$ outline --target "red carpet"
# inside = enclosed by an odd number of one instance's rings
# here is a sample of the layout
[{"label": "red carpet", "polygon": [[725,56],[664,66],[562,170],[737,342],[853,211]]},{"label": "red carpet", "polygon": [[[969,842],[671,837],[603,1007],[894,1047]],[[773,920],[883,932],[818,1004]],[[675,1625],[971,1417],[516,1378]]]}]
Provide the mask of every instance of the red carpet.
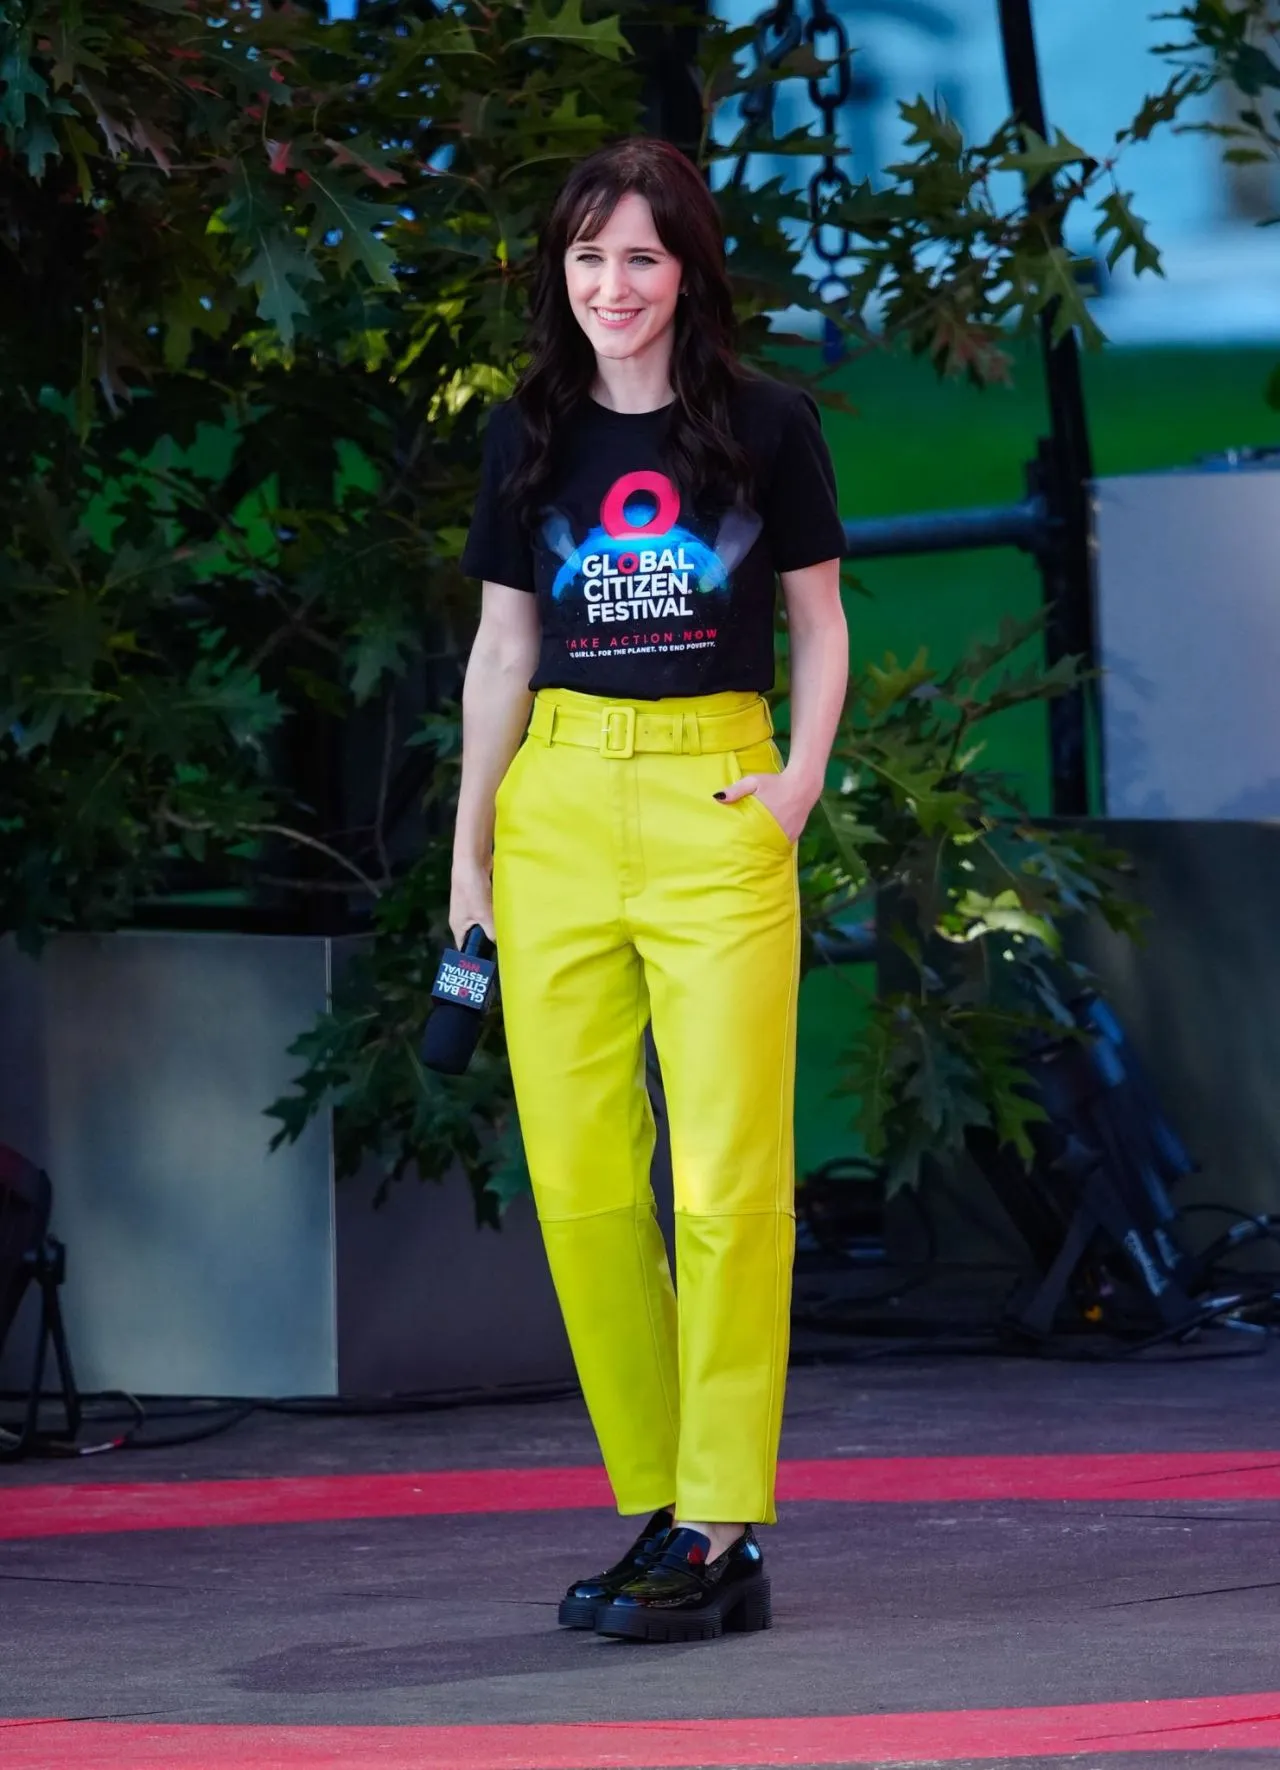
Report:
[{"label": "red carpet", "polygon": [[0,1722],[0,1762],[10,1770],[327,1770],[688,1770],[692,1766],[816,1766],[863,1763],[902,1765],[1085,1753],[1092,1757],[1127,1752],[1280,1750],[1280,1691],[1262,1694],[1033,1709],[737,1720],[381,1728],[357,1727],[176,1726],[89,1722]]},{"label": "red carpet", "polygon": [[[346,1519],[480,1513],[518,1513],[611,1505],[604,1474],[594,1467],[573,1467],[104,1485],[19,1486],[6,1490],[0,1512],[0,1540],[105,1532],[298,1523]],[[1280,1501],[1280,1451],[1092,1455],[833,1459],[782,1463],[778,1497],[783,1501],[958,1503],[989,1501]]]}]

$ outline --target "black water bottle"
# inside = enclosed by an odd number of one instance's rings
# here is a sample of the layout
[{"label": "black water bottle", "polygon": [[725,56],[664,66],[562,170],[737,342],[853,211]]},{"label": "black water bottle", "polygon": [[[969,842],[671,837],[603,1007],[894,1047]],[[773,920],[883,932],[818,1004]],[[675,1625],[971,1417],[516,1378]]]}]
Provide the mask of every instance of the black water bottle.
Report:
[{"label": "black water bottle", "polygon": [[468,929],[461,951],[445,949],[431,993],[437,1003],[427,1022],[421,1048],[423,1065],[445,1075],[464,1074],[477,1044],[484,1018],[497,994],[497,970],[495,948],[478,923]]}]

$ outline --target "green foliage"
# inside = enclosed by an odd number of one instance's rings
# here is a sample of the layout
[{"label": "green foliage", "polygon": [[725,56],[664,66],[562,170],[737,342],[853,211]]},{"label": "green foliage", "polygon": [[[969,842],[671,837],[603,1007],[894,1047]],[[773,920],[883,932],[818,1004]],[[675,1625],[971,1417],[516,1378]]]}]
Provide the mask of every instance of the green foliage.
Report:
[{"label": "green foliage", "polygon": [[[26,0],[0,15],[0,330],[3,646],[0,650],[0,924],[33,949],[56,930],[136,921],[163,892],[238,890],[265,907],[348,901],[371,929],[370,952],[352,962],[329,1015],[294,1047],[305,1066],[298,1092],[271,1108],[281,1136],[295,1137],[313,1112],[333,1106],[343,1170],[372,1153],[392,1178],[412,1159],[429,1176],[462,1159],[484,1215],[521,1183],[500,1028],[466,1080],[447,1086],[421,1069],[415,1046],[430,1003],[426,969],[445,932],[453,773],[445,763],[415,790],[394,710],[403,685],[428,679],[454,692],[474,596],[455,565],[474,496],[486,404],[511,386],[533,225],[573,159],[608,136],[637,128],[639,87],[616,16],[583,3],[372,9],[360,20],[327,25],[315,10],[235,1],[215,13],[177,0]],[[326,732],[362,717],[376,731],[363,827],[337,828],[315,796]],[[397,794],[426,828],[426,849],[410,863],[389,809]]]},{"label": "green foliage", "polygon": [[[1223,157],[1230,163],[1263,163],[1280,159],[1280,17],[1271,0],[1188,0],[1185,4],[1158,17],[1183,28],[1179,39],[1161,44],[1154,52],[1176,68],[1164,92],[1152,100],[1134,128],[1173,122],[1176,132],[1210,134],[1229,142]],[[1235,122],[1176,122],[1186,102],[1221,86],[1233,89],[1242,101]]]},{"label": "green foliage", "polygon": [[[1160,271],[1159,256],[1114,178],[1115,157],[1099,160],[1058,132],[1048,143],[1031,128],[1007,121],[985,142],[969,143],[940,106],[920,98],[899,106],[915,156],[886,167],[888,182],[877,187],[868,179],[847,195],[835,195],[825,212],[826,223],[848,228],[859,265],[852,284],[855,308],[879,300],[885,327],[947,374],[961,374],[980,386],[1008,378],[1010,359],[1004,344],[1010,332],[1026,333],[1048,309],[1055,340],[1074,329],[1089,347],[1104,343],[1104,334],[1088,309],[1081,265],[1061,243],[1063,220],[1073,205],[1093,204],[1099,217],[1096,238],[1114,236],[1109,262],[1131,251],[1136,271]],[[1014,199],[1000,174],[1018,173],[1025,189]]]},{"label": "green foliage", "polygon": [[996,642],[975,644],[953,669],[937,672],[923,651],[905,667],[891,657],[854,684],[851,715],[832,755],[837,782],[822,798],[823,823],[804,838],[809,926],[822,927],[860,905],[876,908],[879,933],[893,947],[870,1023],[852,1051],[849,1078],[868,1152],[888,1163],[891,1188],[917,1181],[922,1156],[956,1154],[970,1126],[990,1127],[1029,1160],[1028,1127],[1040,1114],[1024,1090],[1023,1052],[1035,1032],[1072,1025],[1065,999],[1080,974],[1063,956],[1063,928],[1090,911],[1128,935],[1138,931],[1139,913],[1123,892],[1123,860],[1085,830],[1035,826],[1009,779],[979,766],[987,727],[1010,708],[1066,693],[1079,681],[1076,663],[1068,659],[1046,672],[1027,649],[1042,625],[1006,622]]},{"label": "green foliage", "polygon": [[[1155,52],[1176,68],[1163,93],[1150,101],[1132,130],[1169,123],[1177,133],[1207,134],[1223,140],[1223,161],[1233,165],[1280,163],[1280,16],[1271,0],[1188,0],[1175,10],[1158,16],[1183,28],[1181,37],[1160,45]],[[1234,121],[1177,121],[1187,101],[1205,95],[1217,87],[1225,87],[1238,97]],[[1264,393],[1267,404],[1280,409],[1280,370],[1278,366],[1268,380]],[[1280,212],[1264,216],[1258,225],[1271,226],[1280,221]]]},{"label": "green foliage", "polygon": [[[6,618],[0,661],[0,924],[33,950],[57,930],[137,922],[163,894],[233,890],[276,910],[344,903],[370,932],[322,1020],[298,1039],[298,1088],[269,1108],[281,1140],[332,1107],[343,1171],[374,1155],[391,1181],[410,1165],[436,1179],[458,1157],[486,1219],[526,1183],[499,1023],[466,1078],[445,1082],[424,1072],[415,1053],[445,919],[459,742],[457,694],[475,603],[456,566],[476,487],[485,412],[518,372],[533,229],[571,163],[600,142],[640,127],[642,78],[627,41],[633,11],[590,0],[367,6],[358,20],[326,24],[321,6],[233,0],[213,12],[192,0],[11,0],[0,13],[0,586]],[[979,1109],[1019,1142],[1014,1032],[964,980],[996,942],[1041,939],[1101,893],[1099,862],[1067,836],[1004,826],[967,750],[969,679],[933,682],[926,661],[867,674],[841,742],[853,785],[831,794],[803,853],[809,921],[836,914],[841,892],[886,877],[915,882],[930,854],[942,857],[925,926],[962,958],[960,981],[885,1007],[863,1111],[886,1151],[947,1139]],[[817,221],[849,229],[854,267],[849,306],[820,302],[796,265],[813,224],[802,192],[747,181],[721,190],[745,354],[780,372],[770,315],[792,304],[832,320],[856,346],[903,341],[943,372],[986,383],[1007,373],[1004,335],[1050,307],[1056,327],[1098,336],[1055,228],[1071,202],[1093,203],[1111,256],[1156,269],[1155,251],[1119,189],[1100,197],[1111,163],[1008,125],[974,146],[937,105],[907,104],[912,156],[825,208]],[[759,84],[822,72],[808,48],[771,71],[747,66],[754,32],[710,20],[702,35],[703,163],[718,166],[746,150],[812,155],[823,141],[804,129],[716,144],[718,107]],[[336,729],[365,744],[369,787],[357,827],[325,805],[323,755]],[[1126,133],[1138,142],[1210,74],[1183,71]],[[1027,667],[984,703],[988,712],[1065,687]],[[1208,52],[1265,87],[1224,13]],[[1031,195],[1000,206],[993,196],[998,173],[1016,173]],[[403,701],[416,692],[431,708],[406,743]],[[644,9],[674,31],[684,14]]]},{"label": "green foliage", "polygon": [[99,516],[112,530],[109,543],[93,536],[84,509],[59,504],[43,476],[25,482],[26,507],[9,512],[13,525],[0,562],[0,592],[5,608],[5,643],[0,649],[0,727],[9,737],[0,754],[0,801],[7,810],[0,835],[5,921],[30,951],[57,925],[110,926],[159,883],[167,862],[180,853],[203,860],[210,840],[236,844],[261,827],[273,802],[264,771],[265,741],[282,723],[281,701],[262,682],[256,665],[209,616],[197,594],[200,550],[176,545],[152,510],[121,486],[103,494]]}]

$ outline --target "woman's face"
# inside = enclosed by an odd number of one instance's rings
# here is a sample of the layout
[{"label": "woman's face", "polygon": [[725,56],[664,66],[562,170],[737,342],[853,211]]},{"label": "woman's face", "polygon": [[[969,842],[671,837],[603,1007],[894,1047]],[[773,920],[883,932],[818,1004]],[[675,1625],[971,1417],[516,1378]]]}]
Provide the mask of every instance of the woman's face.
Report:
[{"label": "woman's face", "polygon": [[649,351],[673,326],[683,266],[661,244],[647,199],[632,191],[621,196],[607,224],[593,239],[572,242],[565,256],[566,289],[576,319],[599,356],[615,360],[631,359]]}]

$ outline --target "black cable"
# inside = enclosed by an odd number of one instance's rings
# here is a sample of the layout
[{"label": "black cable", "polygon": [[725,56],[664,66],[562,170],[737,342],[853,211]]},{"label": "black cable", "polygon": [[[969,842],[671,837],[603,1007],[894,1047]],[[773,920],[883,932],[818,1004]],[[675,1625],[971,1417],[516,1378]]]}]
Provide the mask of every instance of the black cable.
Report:
[{"label": "black cable", "polygon": [[[1237,1311],[1250,1300],[1236,1295],[1205,1309],[1186,1322],[1165,1328],[1139,1341],[1126,1344],[1112,1353],[1094,1356],[1101,1362],[1123,1362],[1142,1353],[1173,1342],[1183,1342],[1208,1327]],[[1267,1350],[1272,1334],[1264,1324],[1247,1324],[1251,1339],[1249,1345],[1242,1345],[1237,1351],[1219,1354],[1219,1356],[1255,1356]]]},{"label": "black cable", "polygon": [[[851,1318],[820,1317],[799,1312],[793,1316],[793,1325],[818,1334],[870,1339],[888,1333],[897,1344],[853,1354],[836,1348],[797,1350],[793,1363],[858,1362],[860,1358],[933,1352],[941,1356],[997,1355],[1077,1362],[1124,1363],[1166,1344],[1188,1341],[1207,1327],[1260,1305],[1276,1306],[1277,1293],[1268,1287],[1258,1290],[1235,1290],[1231,1296],[1219,1298],[1183,1322],[1174,1324],[1136,1341],[1107,1346],[1070,1347],[1060,1335],[1037,1336],[1011,1322],[980,1324],[958,1321],[877,1323]],[[1250,1334],[1250,1344],[1213,1352],[1180,1353],[1175,1362],[1259,1355],[1267,1350],[1274,1335],[1265,1323],[1239,1322],[1237,1328]]]},{"label": "black cable", "polygon": [[796,1366],[846,1365],[872,1361],[884,1357],[934,1356],[942,1358],[999,1355],[1002,1347],[989,1343],[996,1339],[995,1329],[986,1331],[970,1345],[955,1337],[944,1342],[927,1338],[853,1349],[848,1347],[796,1350],[789,1361]]},{"label": "black cable", "polygon": [[257,1403],[259,1411],[322,1417],[362,1417],[371,1415],[442,1411],[461,1406],[488,1405],[514,1405],[526,1402],[549,1402],[576,1396],[581,1392],[576,1382],[509,1384],[449,1390],[414,1392],[368,1397],[296,1397],[264,1400]]},{"label": "black cable", "polygon": [[[905,1281],[890,1288],[864,1295],[846,1296],[828,1292],[810,1298],[808,1306],[811,1311],[819,1311],[828,1303],[851,1309],[862,1309],[896,1303],[933,1280],[937,1270],[931,1266]],[[793,1313],[792,1326],[806,1326],[810,1324],[806,1317]]]},{"label": "black cable", "polygon": [[[577,1384],[553,1385],[521,1385],[367,1398],[296,1397],[271,1400],[192,1398],[151,1413],[139,1399],[117,1390],[83,1398],[88,1402],[119,1394],[129,1405],[130,1430],[117,1438],[89,1447],[51,1441],[40,1447],[45,1455],[83,1457],[120,1449],[144,1451],[176,1448],[203,1441],[235,1427],[256,1413],[343,1418],[440,1411],[460,1406],[519,1404],[579,1397]],[[904,1324],[918,1336],[862,1347],[792,1348],[790,1363],[795,1367],[856,1364],[891,1357],[1033,1357],[1052,1362],[1123,1364],[1172,1341],[1183,1340],[1251,1301],[1237,1296],[1191,1320],[1130,1345],[1107,1350],[1070,1348],[1060,1342],[1014,1339],[1003,1325],[948,1321],[930,1324],[927,1333],[919,1335],[920,1323]],[[1260,1355],[1269,1349],[1275,1334],[1260,1327],[1249,1345],[1227,1350],[1182,1350],[1173,1358],[1143,1362],[1191,1363]],[[185,1432],[141,1438],[142,1426],[158,1419],[179,1418],[207,1406],[220,1416]],[[828,1335],[871,1338],[875,1329],[868,1322],[838,1323],[797,1313],[792,1326]],[[98,1415],[93,1423],[102,1424],[112,1417]]]},{"label": "black cable", "polygon": [[1175,1213],[1176,1218],[1192,1214],[1210,1212],[1228,1215],[1247,1222],[1273,1224],[1277,1221],[1264,1214],[1254,1213],[1225,1202],[1213,1201],[1194,1201],[1179,1206]]},{"label": "black cable", "polygon": [[135,1432],[118,1447],[125,1450],[139,1451],[168,1449],[194,1444],[219,1435],[241,1424],[258,1410],[256,1403],[248,1402],[220,1410],[221,1416],[202,1425],[182,1432],[144,1438]]},{"label": "black cable", "polygon": [[[41,1455],[83,1457],[118,1450],[164,1450],[200,1442],[240,1425],[256,1413],[338,1418],[371,1417],[443,1411],[458,1407],[548,1402],[579,1396],[578,1384],[563,1382],[488,1386],[361,1397],[302,1396],[282,1398],[218,1397],[166,1398],[158,1409],[123,1391],[101,1391],[81,1398],[88,1410],[98,1401],[123,1399],[127,1411],[118,1414],[95,1412],[86,1415],[85,1425],[104,1426],[119,1418],[131,1421],[128,1431],[105,1441],[85,1446],[49,1439],[40,1444]],[[182,1431],[142,1436],[143,1429],[160,1420],[188,1420],[201,1411],[215,1416]]]},{"label": "black cable", "polygon": [[[216,1411],[222,1416],[194,1429],[158,1438],[140,1438],[144,1428],[156,1418],[190,1418],[192,1412],[208,1404],[193,1400],[190,1404],[165,1410],[161,1414],[150,1413],[138,1398],[126,1391],[102,1391],[83,1398],[81,1429],[108,1426],[118,1419],[131,1422],[124,1432],[98,1442],[88,1444],[62,1439],[53,1434],[42,1434],[35,1454],[55,1458],[83,1458],[121,1450],[166,1448],[200,1441],[238,1424],[256,1409],[256,1403],[216,1403]],[[110,1399],[119,1396],[126,1404],[126,1412],[120,1413],[91,1411],[95,1401]]]},{"label": "black cable", "polygon": [[1227,1253],[1261,1240],[1280,1241],[1280,1219],[1265,1213],[1250,1213],[1232,1205],[1210,1201],[1186,1205],[1179,1211],[1178,1216],[1207,1212],[1229,1215],[1237,1220],[1235,1226],[1212,1242],[1194,1258],[1204,1280],[1219,1268],[1222,1257]]},{"label": "black cable", "polygon": [[[140,1401],[128,1391],[102,1391],[104,1395],[119,1395],[125,1402],[132,1423],[126,1431],[119,1436],[97,1444],[83,1446],[76,1443],[67,1446],[61,1454],[82,1457],[101,1454],[120,1449],[128,1448],[146,1421],[146,1411]],[[93,1424],[108,1423],[104,1420],[94,1420]],[[82,1425],[90,1423],[82,1414]]]},{"label": "black cable", "polygon": [[[27,1454],[55,1458],[73,1458],[90,1456],[126,1448],[145,1420],[145,1411],[135,1397],[123,1390],[101,1391],[103,1397],[118,1397],[125,1401],[128,1411],[122,1417],[132,1421],[130,1428],[123,1434],[95,1444],[83,1445],[74,1440],[59,1437],[55,1432],[38,1432],[35,1446]],[[112,1415],[99,1415],[90,1419],[82,1405],[81,1426],[108,1424]],[[18,1435],[0,1426],[0,1445],[18,1443]],[[5,1392],[0,1398],[5,1401],[27,1401],[24,1393]],[[50,1396],[49,1400],[56,1403],[57,1396]]]},{"label": "black cable", "polygon": [[[1153,1351],[1172,1337],[1168,1331],[1135,1346],[1085,1350],[1051,1340],[1016,1339],[999,1328],[977,1328],[967,1323],[951,1323],[940,1329],[939,1335],[859,1347],[801,1348],[793,1352],[791,1363],[796,1366],[849,1365],[891,1357],[955,1358],[968,1357],[1016,1359],[1120,1366],[1133,1363],[1135,1353]],[[1176,1355],[1158,1359],[1147,1356],[1138,1362],[1143,1366],[1160,1363],[1180,1365],[1262,1355],[1270,1349],[1277,1335],[1265,1329],[1250,1335],[1249,1343],[1230,1348],[1177,1350]],[[1206,1324],[1193,1322],[1171,1332],[1180,1335],[1197,1331]]]},{"label": "black cable", "polygon": [[900,1283],[877,1292],[848,1294],[832,1291],[813,1293],[804,1285],[805,1301],[803,1309],[793,1312],[792,1325],[810,1330],[859,1333],[866,1331],[865,1324],[851,1321],[846,1331],[840,1325],[840,1316],[822,1314],[823,1309],[858,1311],[879,1305],[892,1304],[932,1283],[963,1273],[1003,1274],[1016,1281],[1020,1276],[1020,1269],[997,1263],[975,1262],[942,1263],[935,1260]]}]

